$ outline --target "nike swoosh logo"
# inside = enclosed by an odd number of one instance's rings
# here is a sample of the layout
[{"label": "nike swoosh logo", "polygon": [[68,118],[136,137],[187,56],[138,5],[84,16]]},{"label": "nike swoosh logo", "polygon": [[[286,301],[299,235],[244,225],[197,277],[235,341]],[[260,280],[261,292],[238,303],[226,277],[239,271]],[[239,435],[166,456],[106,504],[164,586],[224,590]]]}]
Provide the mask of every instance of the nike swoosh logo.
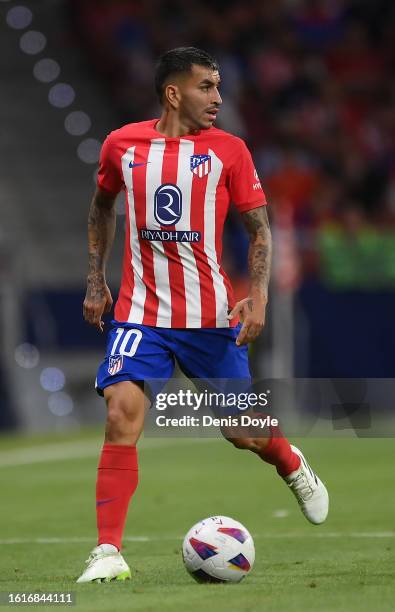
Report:
[{"label": "nike swoosh logo", "polygon": [[129,168],[133,168],[135,167],[147,165],[148,162],[136,163],[130,162],[129,164]]},{"label": "nike swoosh logo", "polygon": [[102,500],[98,500],[96,503],[96,505],[97,507],[113,501],[117,499],[117,497],[113,497],[115,498],[111,498]]}]

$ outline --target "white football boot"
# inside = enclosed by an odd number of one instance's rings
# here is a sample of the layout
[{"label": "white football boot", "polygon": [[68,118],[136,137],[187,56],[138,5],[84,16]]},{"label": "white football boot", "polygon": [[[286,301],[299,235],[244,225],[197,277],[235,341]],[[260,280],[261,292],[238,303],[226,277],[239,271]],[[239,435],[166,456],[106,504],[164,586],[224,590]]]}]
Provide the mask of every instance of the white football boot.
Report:
[{"label": "white football boot", "polygon": [[322,524],[326,519],[328,514],[329,504],[329,497],[326,487],[313,471],[307,462],[301,451],[296,447],[291,445],[293,452],[297,454],[301,460],[301,464],[299,468],[284,478],[285,481],[294,494],[298,502],[305,517],[313,524]]},{"label": "white football boot", "polygon": [[122,556],[116,547],[110,544],[101,544],[92,550],[89,557],[86,561],[87,567],[80,577],[78,578],[77,583],[98,582],[122,581],[131,578],[131,574],[130,569]]}]

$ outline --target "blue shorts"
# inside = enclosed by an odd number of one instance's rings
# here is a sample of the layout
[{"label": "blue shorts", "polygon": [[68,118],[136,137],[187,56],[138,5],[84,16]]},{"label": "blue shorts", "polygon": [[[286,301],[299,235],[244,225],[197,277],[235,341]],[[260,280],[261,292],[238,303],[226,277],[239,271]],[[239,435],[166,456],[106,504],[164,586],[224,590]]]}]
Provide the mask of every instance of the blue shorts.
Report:
[{"label": "blue shorts", "polygon": [[250,383],[251,377],[249,367],[247,346],[237,346],[235,342],[241,326],[229,328],[177,329],[151,327],[138,324],[119,323],[112,320],[113,326],[109,333],[106,355],[99,368],[96,381],[96,391],[103,396],[103,389],[120,381],[151,381],[158,378],[162,383],[152,390],[152,383],[148,382],[151,391],[157,393],[171,377],[174,371],[176,360],[182,372],[189,378],[206,380],[217,379],[242,379]]}]

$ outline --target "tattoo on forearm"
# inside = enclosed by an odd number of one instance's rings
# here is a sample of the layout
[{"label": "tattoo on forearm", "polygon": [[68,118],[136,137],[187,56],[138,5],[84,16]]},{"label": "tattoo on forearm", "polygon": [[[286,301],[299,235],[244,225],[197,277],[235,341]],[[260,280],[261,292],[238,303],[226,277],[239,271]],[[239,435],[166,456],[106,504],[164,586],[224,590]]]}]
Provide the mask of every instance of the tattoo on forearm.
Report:
[{"label": "tattoo on forearm", "polygon": [[260,207],[247,212],[243,214],[243,218],[250,240],[250,244],[248,256],[248,262],[251,287],[261,289],[267,296],[270,274],[272,244],[270,228],[266,208]]},{"label": "tattoo on forearm", "polygon": [[88,219],[88,247],[89,251],[88,272],[88,285],[91,297],[100,299],[104,296],[105,282],[105,264],[114,239],[116,217],[115,213],[114,200],[101,196],[96,192],[91,204]]}]

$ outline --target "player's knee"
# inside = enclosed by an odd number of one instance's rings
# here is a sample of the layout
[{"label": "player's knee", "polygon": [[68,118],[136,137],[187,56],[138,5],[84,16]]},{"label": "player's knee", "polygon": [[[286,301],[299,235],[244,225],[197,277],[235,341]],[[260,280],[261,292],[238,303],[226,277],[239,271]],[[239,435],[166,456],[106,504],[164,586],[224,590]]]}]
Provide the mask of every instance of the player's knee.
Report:
[{"label": "player's knee", "polygon": [[133,423],[136,419],[138,414],[138,410],[131,403],[124,398],[113,398],[108,402],[107,409],[107,423],[110,427],[119,428],[126,423]]}]

